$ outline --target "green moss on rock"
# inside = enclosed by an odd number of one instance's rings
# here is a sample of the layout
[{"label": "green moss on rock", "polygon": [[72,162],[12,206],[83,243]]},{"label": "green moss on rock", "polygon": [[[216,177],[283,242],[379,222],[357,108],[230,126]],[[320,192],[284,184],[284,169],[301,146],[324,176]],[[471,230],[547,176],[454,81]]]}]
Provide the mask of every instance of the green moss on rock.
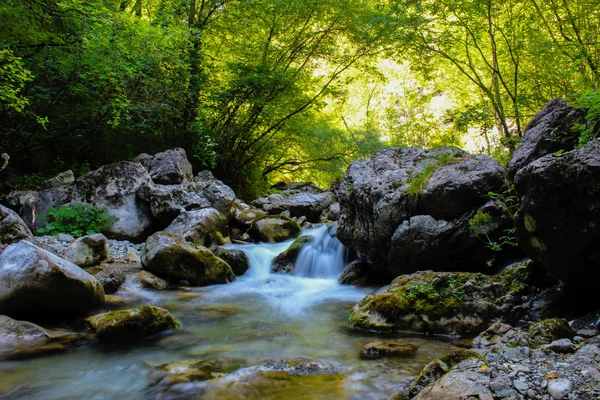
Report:
[{"label": "green moss on rock", "polygon": [[290,218],[284,215],[268,215],[256,219],[253,223],[250,232],[251,236],[257,240],[262,242],[277,243],[290,239],[296,236],[300,233],[301,229],[300,225]]},{"label": "green moss on rock", "polygon": [[95,315],[84,320],[95,334],[98,340],[107,341],[116,341],[131,340],[150,336],[166,330],[173,330],[181,327],[181,324],[167,310],[157,307],[145,305],[135,309],[121,310]]},{"label": "green moss on rock", "polygon": [[396,278],[385,292],[367,296],[354,307],[348,324],[356,328],[375,331],[403,330],[416,332],[476,334],[483,330],[491,319],[498,316],[511,305],[517,305],[521,296],[532,290],[528,282],[531,267],[527,264],[515,264],[496,276],[488,276],[481,274],[456,272],[452,273],[424,271]]},{"label": "green moss on rock", "polygon": [[530,327],[527,334],[527,338],[533,346],[539,346],[550,343],[556,340],[564,338],[572,338],[574,333],[570,327],[566,319],[558,318],[553,318],[540,321],[533,324]]}]

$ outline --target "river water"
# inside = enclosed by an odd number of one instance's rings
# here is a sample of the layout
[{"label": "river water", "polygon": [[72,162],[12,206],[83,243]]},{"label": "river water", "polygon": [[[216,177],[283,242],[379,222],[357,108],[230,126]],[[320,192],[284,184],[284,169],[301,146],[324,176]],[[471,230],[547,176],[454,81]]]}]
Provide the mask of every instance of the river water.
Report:
[{"label": "river water", "polygon": [[[153,291],[141,288],[132,273],[115,298],[120,301],[109,309],[130,308],[144,303],[166,308],[182,323],[183,329],[173,333],[125,345],[109,346],[82,339],[69,351],[32,359],[0,361],[0,399],[146,399],[171,398],[149,388],[151,367],[178,360],[202,360],[235,359],[245,366],[250,366],[272,359],[303,357],[320,360],[341,368],[344,373],[335,379],[318,378],[308,381],[306,377],[287,378],[272,384],[262,385],[261,390],[235,387],[205,393],[204,398],[235,399],[302,399],[376,399],[387,398],[406,386],[425,364],[447,352],[453,345],[441,340],[419,337],[381,336],[349,330],[344,325],[351,307],[374,289],[359,289],[337,283],[337,278],[345,266],[345,250],[326,225],[302,232],[315,238],[301,250],[294,275],[271,274],[271,259],[288,248],[292,241],[276,244],[230,245],[244,250],[251,261],[251,269],[234,283],[171,291]],[[416,356],[408,358],[365,360],[358,357],[362,346],[376,339],[397,340],[418,346]],[[178,398],[200,398],[191,392]]]}]

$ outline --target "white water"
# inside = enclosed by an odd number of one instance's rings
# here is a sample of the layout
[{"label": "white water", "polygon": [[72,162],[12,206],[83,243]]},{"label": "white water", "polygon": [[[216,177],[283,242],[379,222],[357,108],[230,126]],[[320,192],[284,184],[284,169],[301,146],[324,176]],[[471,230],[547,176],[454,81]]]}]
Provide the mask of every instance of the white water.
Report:
[{"label": "white water", "polygon": [[300,313],[309,307],[331,300],[344,301],[358,301],[364,297],[368,291],[345,285],[338,284],[337,279],[346,266],[346,250],[328,226],[323,225],[315,228],[304,230],[301,235],[311,236],[312,240],[303,246],[298,256],[294,275],[275,274],[271,272],[271,265],[274,258],[279,254],[283,252],[293,243],[294,239],[285,242],[274,244],[267,244],[229,245],[228,248],[241,249],[246,253],[250,261],[250,268],[248,272],[234,283],[223,286],[214,286],[214,292],[210,295],[215,297],[245,294],[257,294],[265,297],[268,303],[275,309],[288,314]]}]

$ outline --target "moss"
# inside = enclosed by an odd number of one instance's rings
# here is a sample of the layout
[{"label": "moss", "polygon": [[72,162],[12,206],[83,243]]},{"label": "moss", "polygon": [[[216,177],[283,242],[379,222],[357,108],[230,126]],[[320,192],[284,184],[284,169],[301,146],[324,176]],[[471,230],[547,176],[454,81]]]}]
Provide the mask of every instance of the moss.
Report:
[{"label": "moss", "polygon": [[384,357],[411,357],[415,355],[417,348],[411,344],[383,341],[376,342],[370,342],[364,346],[361,352],[361,358],[374,359]]},{"label": "moss", "polygon": [[527,338],[533,346],[540,346],[562,338],[573,338],[573,333],[566,319],[558,318],[548,319],[532,324],[529,329],[527,334]]},{"label": "moss", "polygon": [[167,310],[157,307],[145,305],[134,309],[116,311],[93,316],[85,320],[96,334],[98,339],[112,341],[130,340],[153,335],[166,330],[178,329],[182,325]]}]

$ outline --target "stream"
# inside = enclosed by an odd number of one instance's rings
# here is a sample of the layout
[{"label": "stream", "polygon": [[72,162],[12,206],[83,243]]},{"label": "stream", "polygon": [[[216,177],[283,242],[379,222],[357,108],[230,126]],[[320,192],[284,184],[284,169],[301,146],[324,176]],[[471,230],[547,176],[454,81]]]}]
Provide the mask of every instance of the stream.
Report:
[{"label": "stream", "polygon": [[[337,278],[345,267],[346,250],[325,225],[303,231],[314,238],[299,253],[295,275],[272,274],[270,270],[272,258],[287,249],[293,240],[277,244],[228,245],[245,251],[251,262],[251,269],[234,283],[171,291],[155,291],[143,289],[132,273],[116,294],[123,302],[108,309],[129,308],[144,304],[150,304],[168,309],[184,326],[180,331],[126,345],[109,346],[82,339],[68,351],[31,359],[0,361],[0,399],[133,399],[200,398],[186,395],[170,397],[149,389],[149,373],[154,366],[178,360],[215,360],[234,357],[246,366],[256,365],[266,360],[301,357],[311,358],[335,365],[344,371],[340,379],[323,378],[308,380],[304,377],[287,377],[285,381],[263,385],[260,390],[234,386],[208,393],[202,398],[237,399],[293,398],[298,399],[376,399],[387,398],[408,385],[427,363],[450,350],[452,344],[442,340],[422,337],[381,336],[351,331],[344,326],[350,307],[376,288],[363,289],[337,284]],[[361,346],[376,339],[398,340],[418,346],[416,356],[409,358],[360,359]]]}]

